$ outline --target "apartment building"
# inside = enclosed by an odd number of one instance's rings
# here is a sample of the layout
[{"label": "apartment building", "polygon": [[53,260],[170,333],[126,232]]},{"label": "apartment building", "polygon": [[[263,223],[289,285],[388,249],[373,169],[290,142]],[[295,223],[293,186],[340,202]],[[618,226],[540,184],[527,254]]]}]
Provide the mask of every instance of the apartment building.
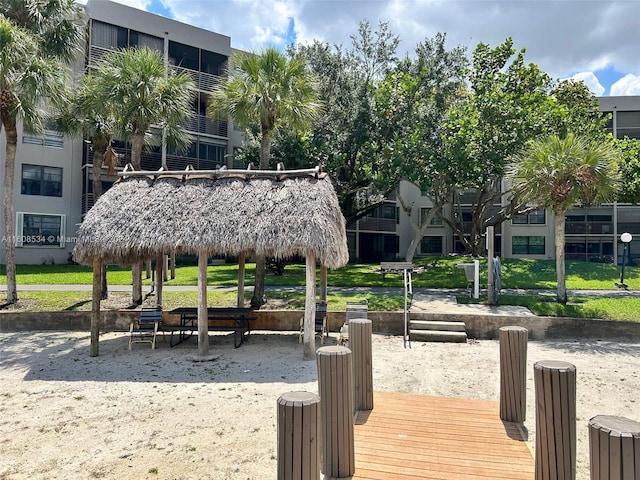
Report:
[{"label": "apartment building", "polygon": [[[181,170],[190,165],[197,169],[214,169],[224,165],[233,167],[233,151],[241,145],[241,133],[227,118],[213,118],[208,115],[208,99],[228,65],[232,50],[230,37],[195,27],[107,0],[89,0],[86,6],[87,18],[87,43],[73,68],[74,79],[79,78],[87,68],[92,68],[105,52],[128,47],[143,46],[160,51],[169,67],[189,73],[193,78],[198,90],[188,128],[194,140],[188,151],[179,155],[160,146],[161,140],[144,153],[141,163],[143,169],[157,170],[164,164],[170,169]],[[76,230],[84,215],[93,204],[92,177],[93,152],[91,144],[83,139],[64,135],[48,128],[43,137],[28,135],[19,131],[19,143],[17,152],[14,203],[16,215],[16,263],[30,264],[67,262],[73,248]],[[122,167],[130,160],[130,148],[124,141],[115,143]],[[103,185],[106,189],[115,181],[115,177],[108,178],[103,171]],[[3,135],[0,146],[0,159],[5,156],[5,141]],[[4,248],[0,248],[0,263],[4,263]],[[5,169],[0,169],[0,183]],[[162,132],[158,131],[153,134],[159,138]],[[3,218],[0,225],[4,233]]]},{"label": "apartment building", "polygon": [[[566,258],[589,261],[602,261],[611,258],[620,263],[622,254],[621,234],[628,231],[633,237],[629,249],[632,258],[640,258],[640,206],[628,204],[615,203],[596,207],[582,207],[571,210],[566,216],[565,245]],[[401,209],[394,193],[383,205],[358,222],[348,226],[350,258],[365,261],[375,261],[403,258],[414,235],[408,215]],[[495,248],[498,255],[508,258],[527,257],[545,259],[555,258],[553,212],[540,210],[526,215],[519,215],[495,228]],[[599,97],[600,110],[612,115],[608,130],[618,138],[628,137],[640,139],[640,96]],[[434,219],[427,228],[418,248],[417,256],[440,255],[463,252],[462,245],[441,219]],[[425,218],[432,205],[416,186],[407,182],[402,182],[398,193],[408,205],[414,204],[411,213],[415,221]],[[470,220],[470,196],[462,194],[460,201],[460,214],[463,221]],[[444,215],[451,215],[451,211],[445,211]]]}]

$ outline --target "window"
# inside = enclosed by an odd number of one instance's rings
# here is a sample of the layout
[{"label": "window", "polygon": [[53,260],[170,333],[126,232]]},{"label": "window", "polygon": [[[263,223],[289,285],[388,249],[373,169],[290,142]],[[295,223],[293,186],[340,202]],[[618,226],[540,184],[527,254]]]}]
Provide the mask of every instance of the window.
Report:
[{"label": "window", "polygon": [[626,136],[633,138],[640,139],[640,111],[618,111],[617,114],[616,132],[618,138],[623,138]]},{"label": "window", "polygon": [[120,27],[106,23],[93,20],[92,24],[91,41],[91,45],[113,50],[124,48],[128,47],[128,32],[126,28]]},{"label": "window", "polygon": [[[421,207],[420,211],[421,215],[420,220],[420,226],[424,225],[424,222],[427,216],[428,216],[432,209],[427,207]],[[443,226],[443,222],[442,218],[436,215],[431,219],[430,223],[429,221],[429,226]]]},{"label": "window", "polygon": [[38,195],[45,196],[62,197],[62,168],[23,164],[22,167],[21,193],[25,195]]},{"label": "window", "polygon": [[56,130],[53,121],[47,121],[44,126],[44,130],[42,135],[36,134],[23,133],[22,142],[24,144],[40,145],[48,147],[63,148],[64,144],[64,138],[62,133]]},{"label": "window", "polygon": [[421,239],[420,250],[422,254],[442,255],[443,251],[442,247],[443,245],[442,236],[426,236]]},{"label": "window", "polygon": [[514,215],[512,219],[512,225],[544,225],[546,220],[545,217],[545,210],[537,210],[527,214],[519,215]]},{"label": "window", "polygon": [[514,236],[512,239],[512,254],[519,254],[542,255],[545,253],[545,236]]},{"label": "window", "polygon": [[18,212],[16,224],[16,247],[34,246],[55,247],[63,248],[65,245],[64,233],[66,216],[62,215],[37,214]]},{"label": "window", "polygon": [[394,204],[386,203],[374,209],[366,215],[369,217],[376,218],[386,219],[393,220],[398,220],[398,215],[397,208]]}]

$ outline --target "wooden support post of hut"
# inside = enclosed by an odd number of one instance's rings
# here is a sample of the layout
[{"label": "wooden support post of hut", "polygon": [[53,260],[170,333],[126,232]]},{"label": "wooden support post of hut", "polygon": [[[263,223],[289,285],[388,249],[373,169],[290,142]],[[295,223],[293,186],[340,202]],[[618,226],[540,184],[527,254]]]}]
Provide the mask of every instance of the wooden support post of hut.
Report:
[{"label": "wooden support post of hut", "polygon": [[208,256],[206,252],[200,251],[198,257],[198,317],[197,321],[198,327],[198,355],[201,357],[206,357],[209,352],[208,323],[207,296],[207,260]]},{"label": "wooden support post of hut", "polygon": [[245,280],[245,269],[246,257],[244,253],[241,253],[238,257],[238,280],[237,303],[237,308],[244,308],[244,302]]},{"label": "wooden support post of hut", "polygon": [[279,397],[277,404],[277,479],[303,480],[320,480],[319,430],[320,396],[309,392],[299,391],[285,393]]},{"label": "wooden support post of hut", "polygon": [[93,277],[92,296],[92,308],[90,332],[90,356],[94,357],[99,355],[99,338],[101,318],[100,306],[101,298],[102,276],[102,263],[100,257],[96,255],[92,260]]},{"label": "wooden support post of hut", "polygon": [[349,338],[350,345],[353,355],[354,407],[356,411],[365,411],[373,409],[373,385],[372,362],[372,321],[367,319],[358,318],[351,321],[349,327],[350,331]]},{"label": "wooden support post of hut", "polygon": [[163,297],[163,284],[164,280],[165,264],[165,256],[166,255],[162,254],[157,257],[156,264],[156,287],[155,306],[158,308],[162,308]]},{"label": "wooden support post of hut", "polygon": [[327,302],[327,267],[323,264],[320,269],[320,287],[319,300],[322,304]]},{"label": "wooden support post of hut", "polygon": [[536,407],[535,473],[535,480],[540,480],[552,478],[560,480],[575,480],[576,476],[576,367],[568,362],[543,360],[534,363],[534,376]]},{"label": "wooden support post of hut", "polygon": [[590,475],[591,480],[635,480],[640,479],[640,423],[623,417],[604,415],[599,415],[594,417],[589,421]]},{"label": "wooden support post of hut", "polygon": [[508,326],[499,328],[500,368],[500,418],[505,421],[523,423],[526,417],[526,384],[527,350],[528,332],[526,328],[515,326]]},{"label": "wooden support post of hut", "polygon": [[321,437],[321,471],[327,478],[343,478],[352,476],[355,472],[354,431],[354,409],[352,369],[352,352],[348,348],[339,346],[327,346],[318,349],[317,354],[318,377],[320,401]]},{"label": "wooden support post of hut", "polygon": [[315,257],[310,253],[306,258],[306,289],[305,304],[303,342],[303,356],[304,360],[315,360],[315,312],[316,308],[315,304],[316,284],[316,266]]}]

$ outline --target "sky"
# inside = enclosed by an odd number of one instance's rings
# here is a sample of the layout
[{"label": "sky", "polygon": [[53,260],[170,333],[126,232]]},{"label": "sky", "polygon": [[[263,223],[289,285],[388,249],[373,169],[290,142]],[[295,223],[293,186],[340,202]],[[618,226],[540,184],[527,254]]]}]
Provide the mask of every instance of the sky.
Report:
[{"label": "sky", "polygon": [[448,47],[464,45],[470,54],[480,41],[495,47],[509,37],[513,38],[515,49],[526,48],[525,60],[536,64],[555,79],[573,78],[584,81],[596,95],[640,95],[640,0],[116,0],[122,3],[230,36],[232,47],[255,52],[265,47],[284,47],[292,42],[309,43],[314,40],[351,47],[350,36],[356,34],[360,22],[367,19],[374,30],[380,22],[388,22],[391,31],[400,38],[399,55],[410,54],[418,43],[441,32],[446,34]]}]

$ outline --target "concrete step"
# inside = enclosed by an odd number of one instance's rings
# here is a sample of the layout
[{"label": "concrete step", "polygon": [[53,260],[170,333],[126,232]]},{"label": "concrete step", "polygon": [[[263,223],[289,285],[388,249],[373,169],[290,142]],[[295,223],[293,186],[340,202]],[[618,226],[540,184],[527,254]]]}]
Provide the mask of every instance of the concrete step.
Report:
[{"label": "concrete step", "polygon": [[444,331],[465,332],[466,330],[464,322],[458,321],[425,320],[409,320],[409,328],[413,330],[439,330]]},{"label": "concrete step", "polygon": [[409,337],[411,341],[440,342],[467,342],[467,337],[466,332],[435,330],[417,330],[409,329]]}]

